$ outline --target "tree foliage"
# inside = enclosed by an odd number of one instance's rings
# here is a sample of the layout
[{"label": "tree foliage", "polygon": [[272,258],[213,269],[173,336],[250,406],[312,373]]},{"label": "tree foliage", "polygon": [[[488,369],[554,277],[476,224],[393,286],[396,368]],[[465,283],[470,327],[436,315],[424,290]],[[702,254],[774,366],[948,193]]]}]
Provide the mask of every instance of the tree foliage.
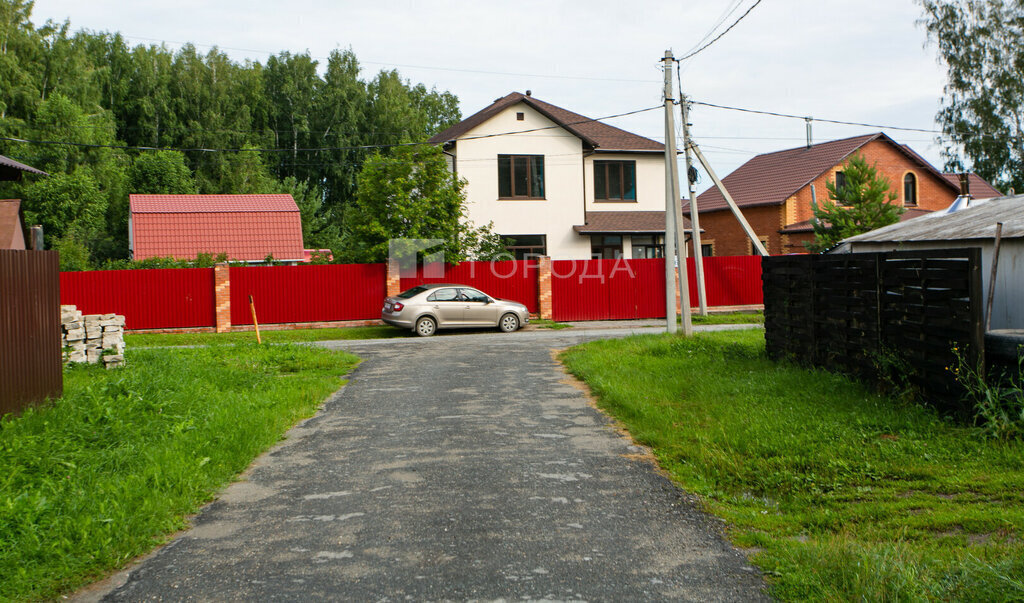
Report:
[{"label": "tree foliage", "polygon": [[936,117],[948,139],[944,151],[948,169],[956,171],[971,169],[1003,190],[1024,190],[1024,56],[1024,0],[919,0],[925,12],[922,21],[948,70],[942,108]]},{"label": "tree foliage", "polygon": [[440,149],[432,146],[407,146],[397,148],[389,157],[378,153],[367,161],[359,175],[357,200],[346,212],[344,220],[344,248],[350,261],[363,262],[382,262],[388,259],[390,241],[396,239],[441,239],[446,262],[458,262],[469,259],[488,259],[503,249],[499,238],[490,231],[490,225],[479,229],[467,221],[465,207],[465,181],[455,177],[449,169]]},{"label": "tree foliage", "polygon": [[[135,192],[262,193],[291,192],[301,208],[307,245],[338,250],[343,214],[356,197],[357,176],[371,153],[366,146],[423,140],[460,119],[455,96],[403,80],[395,70],[361,80],[359,61],[349,49],[332,51],[323,69],[308,53],[281,52],[262,62],[235,62],[217,48],[202,53],[189,44],[176,51],[155,44],[130,47],[120,33],[72,31],[69,22],[32,24],[32,1],[0,0],[0,137],[44,141],[48,144],[0,140],[0,153],[59,177],[90,178],[103,200],[105,222],[78,243],[88,249],[94,265],[127,256],[127,195]],[[21,183],[0,182],[0,197],[25,198],[27,212],[57,217],[31,189],[44,178],[29,175]],[[87,197],[80,213],[93,219],[94,199]],[[152,147],[182,150],[178,153],[117,147]],[[53,225],[57,232],[69,229],[70,223]],[[79,212],[72,206],[61,216]],[[64,196],[60,203],[75,203]]]},{"label": "tree foliage", "polygon": [[829,199],[821,204],[812,206],[813,214],[812,225],[815,237],[813,242],[804,244],[810,252],[822,252],[834,246],[843,239],[897,222],[905,210],[892,202],[897,199],[896,193],[891,191],[889,183],[861,154],[854,154],[843,167],[844,181],[841,185],[831,182],[826,183]]}]

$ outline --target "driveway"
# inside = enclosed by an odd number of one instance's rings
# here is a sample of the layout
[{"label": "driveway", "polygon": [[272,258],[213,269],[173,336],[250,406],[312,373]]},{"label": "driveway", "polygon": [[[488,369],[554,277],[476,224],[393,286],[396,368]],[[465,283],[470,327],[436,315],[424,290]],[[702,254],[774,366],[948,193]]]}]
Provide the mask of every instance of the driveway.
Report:
[{"label": "driveway", "polygon": [[324,343],[328,347],[352,351],[365,359],[342,390],[333,396],[318,415],[290,431],[285,442],[260,458],[245,476],[199,514],[193,527],[146,560],[87,596],[112,600],[497,600],[764,600],[762,577],[720,535],[720,523],[698,510],[696,502],[676,488],[568,382],[550,352],[588,339],[625,335],[629,330],[571,330],[443,335],[432,338]]}]

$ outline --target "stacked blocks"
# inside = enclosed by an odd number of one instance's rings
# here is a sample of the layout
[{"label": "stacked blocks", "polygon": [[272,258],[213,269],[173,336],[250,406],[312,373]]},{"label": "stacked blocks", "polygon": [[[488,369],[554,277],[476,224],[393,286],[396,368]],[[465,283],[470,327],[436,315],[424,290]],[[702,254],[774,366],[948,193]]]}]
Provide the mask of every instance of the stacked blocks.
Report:
[{"label": "stacked blocks", "polygon": [[125,320],[124,316],[112,314],[92,315],[84,315],[74,306],[62,305],[61,310],[63,359],[65,363],[99,363],[101,359],[106,368],[116,368],[124,365],[124,330]]}]

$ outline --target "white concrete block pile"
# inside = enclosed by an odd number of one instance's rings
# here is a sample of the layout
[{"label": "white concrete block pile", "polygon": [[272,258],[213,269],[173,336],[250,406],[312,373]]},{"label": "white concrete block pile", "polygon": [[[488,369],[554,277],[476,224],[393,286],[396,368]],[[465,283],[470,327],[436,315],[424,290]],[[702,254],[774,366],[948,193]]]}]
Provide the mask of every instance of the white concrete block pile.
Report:
[{"label": "white concrete block pile", "polygon": [[124,331],[125,319],[123,315],[107,314],[84,315],[73,305],[62,305],[61,310],[63,359],[65,363],[74,362],[102,363],[108,368],[124,366]]}]

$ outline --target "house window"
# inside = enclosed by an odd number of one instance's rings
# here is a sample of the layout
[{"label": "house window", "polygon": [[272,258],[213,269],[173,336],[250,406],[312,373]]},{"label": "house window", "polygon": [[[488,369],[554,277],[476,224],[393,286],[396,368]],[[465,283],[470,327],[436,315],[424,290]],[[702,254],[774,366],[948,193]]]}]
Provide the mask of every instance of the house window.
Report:
[{"label": "house window", "polygon": [[[759,252],[755,248],[752,242],[751,242],[748,237],[747,241],[748,255],[759,255]],[[771,253],[769,249],[769,241],[768,237],[757,237],[767,252]]]},{"label": "house window", "polygon": [[546,235],[502,235],[501,240],[507,251],[511,254],[518,260],[529,259],[546,255]]},{"label": "house window", "polygon": [[701,255],[704,257],[714,257],[714,242],[702,242],[701,247]]},{"label": "house window", "polygon": [[498,178],[499,198],[506,199],[544,199],[544,155],[498,155]]},{"label": "house window", "polygon": [[622,235],[591,235],[591,256],[595,259],[614,259],[622,257]]},{"label": "house window", "polygon": [[907,173],[904,177],[903,181],[904,195],[904,205],[917,205],[917,181],[916,176],[912,173]]},{"label": "house window", "polygon": [[516,119],[519,121],[524,121],[525,117],[524,112],[517,112],[516,115]]},{"label": "house window", "polygon": [[660,258],[664,256],[664,237],[661,235],[640,236],[634,234],[631,239],[632,247],[632,259],[645,259]]},{"label": "house window", "polygon": [[595,201],[636,201],[635,175],[635,161],[594,161]]}]

